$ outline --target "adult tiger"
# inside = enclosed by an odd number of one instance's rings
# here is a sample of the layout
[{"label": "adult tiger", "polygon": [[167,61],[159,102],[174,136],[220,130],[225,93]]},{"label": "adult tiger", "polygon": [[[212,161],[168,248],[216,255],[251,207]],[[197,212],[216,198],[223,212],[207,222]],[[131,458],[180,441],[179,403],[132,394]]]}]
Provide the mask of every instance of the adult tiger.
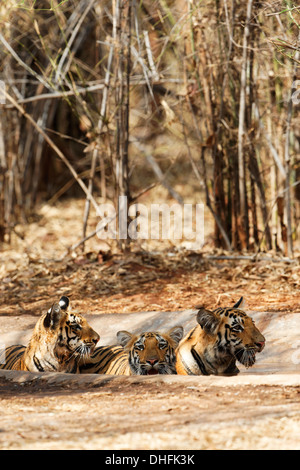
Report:
[{"label": "adult tiger", "polygon": [[92,373],[116,375],[143,375],[166,374],[176,374],[175,363],[176,358],[175,350],[183,336],[183,328],[177,325],[166,333],[152,332],[146,332],[136,335],[130,333],[126,331],[118,331],[117,338],[120,345],[101,347],[96,348],[93,354],[88,358],[80,361],[80,373]]},{"label": "adult tiger", "polygon": [[41,316],[36,324],[31,338],[27,347],[20,345],[16,345],[8,347],[0,353],[0,369],[15,370],[24,370],[34,372],[52,371],[74,373],[78,372],[78,362],[80,358],[88,356],[94,349],[100,337],[89,325],[85,318],[78,313],[69,311],[69,301],[68,297],[63,296],[58,303],[54,303],[47,313]]},{"label": "adult tiger", "polygon": [[225,376],[236,375],[240,372],[236,365],[236,359],[248,368],[254,365],[256,358],[256,353],[262,351],[265,345],[265,339],[255,325],[252,319],[242,310],[238,308],[241,304],[242,298],[231,308],[218,308],[214,311],[210,311],[202,307],[199,307],[197,318],[198,325],[191,330],[182,340],[176,350],[176,369],[178,374],[187,375],[223,375]]}]

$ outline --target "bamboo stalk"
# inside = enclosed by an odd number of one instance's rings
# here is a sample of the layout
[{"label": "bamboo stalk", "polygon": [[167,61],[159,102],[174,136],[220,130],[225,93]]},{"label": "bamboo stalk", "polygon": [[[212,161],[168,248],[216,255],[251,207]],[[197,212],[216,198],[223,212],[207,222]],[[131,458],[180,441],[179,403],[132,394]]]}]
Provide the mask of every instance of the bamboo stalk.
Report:
[{"label": "bamboo stalk", "polygon": [[56,69],[55,79],[55,83],[62,83],[69,67],[66,67],[64,71],[62,71],[63,66],[67,58],[71,53],[71,47],[82,25],[84,20],[94,5],[96,0],[91,0],[87,5],[84,11],[79,13],[77,23],[73,30],[71,35],[66,46]]},{"label": "bamboo stalk", "polygon": [[6,171],[5,170],[7,166],[6,164],[5,151],[4,132],[3,122],[3,118],[4,118],[2,109],[0,109],[0,172]]},{"label": "bamboo stalk", "polygon": [[[111,41],[109,53],[105,78],[104,83],[104,88],[103,92],[99,119],[97,129],[99,138],[101,138],[101,134],[103,126],[105,119],[106,111],[108,100],[111,71],[113,57],[114,55],[115,45],[114,41]],[[96,164],[96,160],[98,156],[98,150],[96,146],[92,154],[92,158],[88,189],[90,194],[92,194],[93,186],[93,182],[95,175]],[[89,214],[90,208],[90,198],[91,197],[87,196],[85,205],[83,227],[83,240],[86,235],[87,222]]]},{"label": "bamboo stalk", "polygon": [[[238,138],[238,163],[239,185],[240,207],[241,221],[242,219],[241,227],[246,228],[248,216],[247,211],[246,186],[245,164],[244,149],[244,133],[246,101],[246,93],[247,77],[246,75],[248,63],[248,53],[247,55],[248,40],[250,33],[250,21],[251,17],[253,0],[248,0],[247,4],[246,21],[244,31],[242,60],[240,84],[240,98],[239,115]],[[249,234],[246,234],[248,240]]]},{"label": "bamboo stalk", "polygon": [[[291,172],[290,149],[290,143],[291,123],[293,108],[292,91],[290,94],[287,110],[285,144],[284,148],[285,168],[286,175],[285,184],[286,193],[285,198],[286,215],[287,225],[287,253],[289,257],[293,257],[293,249],[292,226],[292,218],[291,195],[290,184]],[[298,40],[298,49],[295,55],[295,61],[293,69],[293,83],[297,77],[297,68],[296,63],[300,55],[299,51],[300,41],[300,33],[299,31]]]},{"label": "bamboo stalk", "polygon": [[38,81],[44,85],[44,87],[51,91],[53,91],[54,87],[50,84],[41,76],[37,73],[21,59],[18,55],[6,40],[0,32],[0,40],[4,46],[15,60],[31,75],[35,77]]},{"label": "bamboo stalk", "polygon": [[5,143],[4,138],[3,115],[3,111],[0,107],[0,242],[4,242],[5,228],[4,205],[4,190],[5,176],[5,172],[7,168],[6,158]]},{"label": "bamboo stalk", "polygon": [[[131,5],[131,1],[125,4],[119,0],[114,0],[113,7],[115,22],[113,30],[117,46],[116,77],[115,96],[115,104],[117,109],[116,116],[116,134],[115,157],[115,192],[116,206],[120,197],[126,197],[128,202],[131,200],[129,182],[129,162],[128,158],[129,140],[129,122],[130,100],[131,46],[131,16],[132,12]],[[118,220],[119,244],[120,248],[124,251],[129,248],[129,240],[127,236],[127,230],[129,221],[127,213],[122,210]]]}]

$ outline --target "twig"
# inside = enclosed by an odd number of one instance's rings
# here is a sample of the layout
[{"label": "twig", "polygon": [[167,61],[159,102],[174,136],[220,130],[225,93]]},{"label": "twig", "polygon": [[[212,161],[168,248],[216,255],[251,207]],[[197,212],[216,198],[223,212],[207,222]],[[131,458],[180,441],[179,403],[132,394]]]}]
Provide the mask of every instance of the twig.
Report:
[{"label": "twig", "polygon": [[60,81],[61,82],[62,82],[62,78],[64,78],[67,72],[68,68],[68,67],[64,70],[63,77],[61,77],[62,73],[62,68],[66,59],[68,55],[71,51],[71,46],[75,39],[79,30],[80,30],[82,24],[85,18],[93,6],[94,6],[95,0],[89,2],[84,12],[80,13],[79,20],[78,20],[75,28],[74,28],[70,38],[65,48],[58,65],[56,70],[55,81],[56,82]]},{"label": "twig", "polygon": [[[67,190],[71,188],[75,181],[74,178],[72,178],[59,189],[47,202],[48,205],[53,205]],[[77,175],[81,178],[88,177],[90,172],[90,170],[86,170]],[[99,171],[101,168],[101,166],[97,166],[95,171]]]},{"label": "twig", "polygon": [[288,258],[286,257],[281,258],[265,257],[258,257],[258,253],[257,253],[253,255],[236,255],[231,256],[227,255],[217,255],[219,256],[210,255],[206,256],[205,259],[216,260],[228,260],[233,261],[240,260],[261,261],[280,262],[293,263],[297,263],[297,260]]},{"label": "twig", "polygon": [[[21,97],[15,101],[19,104],[24,104],[37,101],[52,99],[58,99],[71,96],[83,94],[90,92],[99,91],[105,88],[105,83],[100,83],[98,84],[92,85],[85,87],[75,87],[77,88],[72,90],[66,91],[59,91],[51,93],[45,93],[25,98]],[[130,79],[130,85],[138,86],[137,85],[143,86],[146,84],[150,86],[149,80],[142,80],[139,76],[135,76]],[[184,80],[178,79],[165,78],[167,79],[160,79],[157,83],[161,84],[166,83],[173,83],[182,84]],[[10,109],[14,106],[7,104],[2,106],[6,109]]]},{"label": "twig", "polygon": [[5,47],[10,53],[15,60],[28,72],[32,75],[49,90],[52,91],[56,88],[52,85],[51,85],[46,81],[29,66],[21,59],[10,45],[5,39],[1,33],[0,34],[0,40]]},{"label": "twig", "polygon": [[151,166],[160,183],[167,189],[170,194],[178,203],[182,205],[183,204],[183,200],[179,193],[172,188],[167,182],[163,173],[161,169],[151,154],[144,149],[142,145],[138,142],[134,141],[135,146],[141,151],[144,153],[146,158],[148,162]]},{"label": "twig", "polygon": [[232,251],[231,243],[225,230],[220,219],[212,206],[210,198],[207,180],[206,169],[205,158],[204,156],[205,148],[206,147],[202,146],[201,151],[201,157],[203,172],[203,180],[205,188],[206,202],[206,204],[214,218],[226,245],[228,251]]},{"label": "twig", "polygon": [[[107,225],[111,222],[118,216],[119,212],[118,210],[107,222],[107,218],[104,224],[99,224],[97,225],[97,229],[92,232],[88,235],[87,235],[70,247],[67,250],[62,256],[61,259],[65,258],[71,251],[73,251],[90,239],[97,235],[97,233],[104,229],[106,225]],[[156,184],[161,184],[157,182],[150,185],[146,188],[145,188],[136,195],[132,197],[131,202],[134,202],[146,192],[152,189],[158,185]]]},{"label": "twig", "polygon": [[[104,87],[101,106],[100,112],[100,116],[98,122],[98,134],[100,137],[105,117],[108,97],[109,87],[111,72],[112,61],[114,53],[115,44],[113,40],[110,45],[110,49],[107,64],[106,74],[105,76]],[[92,194],[93,186],[93,182],[95,174],[96,165],[96,161],[98,154],[98,150],[96,147],[93,151],[89,182],[88,190],[90,195]],[[87,196],[86,201],[84,214],[83,225],[83,239],[86,235],[86,230],[90,207],[90,197]]]},{"label": "twig", "polygon": [[269,136],[265,130],[263,122],[261,117],[260,114],[258,106],[257,101],[255,101],[254,106],[256,116],[259,122],[259,125],[260,129],[264,131],[264,136],[269,147],[275,163],[281,174],[284,179],[286,177],[286,173],[285,169],[275,148],[273,145],[271,140]]},{"label": "twig", "polygon": [[[3,114],[1,110],[0,111],[0,172],[4,171],[7,167],[5,156],[6,155],[5,150],[4,136],[3,119]],[[1,194],[1,190],[0,192]]]},{"label": "twig", "polygon": [[141,58],[133,45],[131,45],[131,50],[132,54],[136,57],[142,68],[147,86],[150,94],[152,98],[154,103],[156,103],[152,88],[149,76],[151,76],[151,72],[150,71],[144,62],[142,58]]},{"label": "twig", "polygon": [[[291,174],[290,163],[290,139],[291,123],[293,107],[292,92],[290,94],[287,111],[286,126],[285,146],[284,150],[285,160],[285,164],[286,178],[285,182],[286,196],[285,201],[286,209],[287,231],[287,244],[288,254],[291,258],[293,255],[293,250],[292,227],[291,202],[290,179]],[[297,79],[297,67],[294,63],[293,72],[293,82]],[[295,59],[299,58],[300,51],[298,49]],[[300,46],[300,31],[298,37],[298,46]]]},{"label": "twig", "polygon": [[279,190],[273,200],[273,203],[269,211],[269,213],[266,219],[265,220],[265,227],[258,245],[256,255],[260,252],[260,248],[266,234],[268,226],[268,224],[272,216],[272,213],[275,206],[277,202],[279,197],[285,196],[286,192],[290,190],[292,188],[300,184],[300,181],[298,181],[280,191]]},{"label": "twig", "polygon": [[243,150],[244,136],[244,128],[246,100],[246,84],[247,76],[246,78],[247,64],[248,62],[247,57],[247,53],[248,39],[250,32],[249,26],[252,8],[252,4],[253,0],[248,0],[247,8],[246,21],[244,32],[243,43],[243,51],[242,66],[241,75],[240,98],[239,118],[238,135],[238,167],[239,183],[240,205],[240,210],[243,222],[243,224],[246,223],[246,210],[247,206],[246,202],[245,183],[245,175],[244,154]]},{"label": "twig", "polygon": [[269,39],[267,39],[270,43],[276,46],[282,47],[286,47],[293,50],[298,51],[299,51],[299,46],[296,47],[290,44],[283,40],[280,41],[282,42],[277,42],[273,40]]},{"label": "twig", "polygon": [[145,30],[144,29],[143,33],[145,41],[146,50],[147,54],[152,77],[154,80],[158,80],[159,79],[159,75],[156,69],[154,62],[150,44],[148,32]]},{"label": "twig", "polygon": [[278,15],[280,15],[280,14],[292,11],[296,9],[300,9],[300,5],[298,6],[296,6],[291,8],[285,9],[279,12],[275,12],[264,15],[267,17]]}]

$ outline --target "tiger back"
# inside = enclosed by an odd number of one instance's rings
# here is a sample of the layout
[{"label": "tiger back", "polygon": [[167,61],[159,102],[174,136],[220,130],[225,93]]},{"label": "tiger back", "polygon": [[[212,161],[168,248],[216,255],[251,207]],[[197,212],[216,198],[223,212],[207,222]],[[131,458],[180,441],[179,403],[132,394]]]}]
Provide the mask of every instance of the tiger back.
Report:
[{"label": "tiger back", "polygon": [[262,351],[265,345],[265,339],[252,320],[244,311],[238,308],[242,300],[230,308],[218,308],[214,311],[210,311],[200,306],[196,317],[198,323],[181,341],[176,351],[176,369],[178,374],[187,375],[220,375],[227,376],[236,375],[240,372],[236,365],[237,360],[247,368],[253,366],[256,360],[256,354]]},{"label": "tiger back", "polygon": [[78,372],[78,362],[81,357],[88,356],[94,349],[99,339],[99,335],[91,328],[85,318],[78,313],[73,312],[69,310],[69,299],[63,295],[58,303],[54,303],[47,313],[41,316],[36,324],[31,338],[27,347],[20,345],[16,345],[8,347],[0,353],[0,369],[13,370],[21,370],[35,372],[40,372],[49,371],[75,373]]},{"label": "tiger back", "polygon": [[175,350],[179,342],[183,335],[183,328],[177,325],[166,333],[152,332],[146,332],[136,335],[130,333],[126,331],[118,331],[117,338],[120,345],[103,347],[96,348],[94,353],[86,360],[80,360],[80,373],[92,373],[116,375],[145,375],[168,374],[175,374],[176,370],[175,363],[176,359]]}]

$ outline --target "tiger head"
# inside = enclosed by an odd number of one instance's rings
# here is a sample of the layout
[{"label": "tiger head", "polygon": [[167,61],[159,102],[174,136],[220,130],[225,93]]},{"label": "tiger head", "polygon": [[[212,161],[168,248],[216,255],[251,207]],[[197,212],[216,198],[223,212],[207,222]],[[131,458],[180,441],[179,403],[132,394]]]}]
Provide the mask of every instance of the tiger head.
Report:
[{"label": "tiger head", "polygon": [[69,299],[63,295],[58,303],[54,303],[47,313],[41,316],[36,325],[31,339],[24,355],[24,361],[28,370],[70,372],[76,372],[79,359],[90,354],[101,337],[91,328],[87,321],[81,314],[73,312],[69,308]]},{"label": "tiger head", "polygon": [[265,345],[265,339],[255,325],[253,320],[242,310],[235,308],[219,308],[212,312],[202,308],[197,312],[197,321],[206,333],[215,338],[215,347],[218,351],[220,355],[225,355],[229,354],[236,358],[239,362],[248,368],[254,365],[256,358],[256,353],[261,352]]},{"label": "tiger head", "polygon": [[208,310],[203,307],[199,307],[196,318],[199,325],[193,329],[182,342],[179,347],[177,352],[178,356],[178,364],[177,369],[178,373],[213,375],[235,375],[240,372],[236,365],[236,359],[247,368],[253,366],[256,360],[256,354],[262,351],[265,345],[265,338],[255,325],[253,320],[242,310],[235,306],[232,308],[219,308],[213,311]]},{"label": "tiger head", "polygon": [[176,374],[175,365],[175,350],[183,335],[183,328],[177,325],[166,333],[150,332],[145,332],[139,335],[135,335],[125,331],[118,331],[117,336],[118,340],[121,345],[128,354],[129,364],[132,374],[137,375]]}]

